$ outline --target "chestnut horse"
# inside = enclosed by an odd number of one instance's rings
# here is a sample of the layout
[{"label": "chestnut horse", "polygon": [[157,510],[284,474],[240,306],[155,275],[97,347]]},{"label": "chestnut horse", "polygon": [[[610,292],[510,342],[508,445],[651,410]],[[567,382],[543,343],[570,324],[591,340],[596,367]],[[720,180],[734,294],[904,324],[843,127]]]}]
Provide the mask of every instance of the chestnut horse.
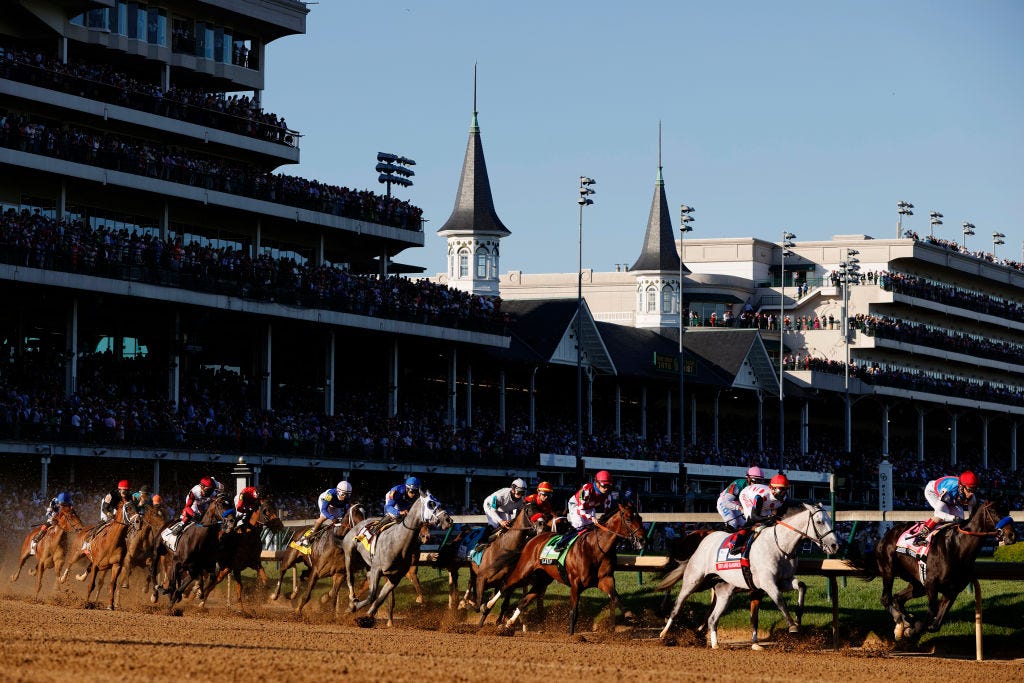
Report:
[{"label": "chestnut horse", "polygon": [[[35,595],[40,593],[43,574],[48,567],[54,568],[55,576],[55,589],[59,584],[60,570],[67,553],[69,534],[83,529],[84,525],[73,508],[69,506],[61,506],[52,523],[37,543],[35,552],[36,566],[29,572],[36,575]],[[10,579],[13,583],[19,578],[22,567],[30,556],[31,541],[38,531],[34,527],[23,543],[21,557],[17,571]]]},{"label": "chestnut horse", "polygon": [[[986,538],[996,538],[1000,545],[1009,545],[1017,541],[1012,521],[1006,514],[1006,510],[998,511],[995,502],[989,501],[980,505],[967,521],[940,527],[932,536],[929,542],[930,548],[924,561],[926,579],[922,584],[918,560],[902,553],[897,553],[897,542],[913,523],[903,523],[893,526],[878,543],[874,553],[874,561],[865,561],[869,577],[881,575],[883,583],[881,601],[895,620],[895,639],[918,637],[924,628],[933,633],[939,630],[948,611],[957,596],[973,580],[975,561]],[[924,624],[914,619],[904,605],[909,598],[928,596],[928,620]],[[908,586],[893,597],[892,593],[894,581],[897,576],[908,582]]]},{"label": "chestnut horse", "polygon": [[[110,571],[110,596],[107,609],[114,610],[119,577],[127,557],[127,534],[129,525],[138,523],[139,519],[138,511],[131,500],[120,502],[112,520],[83,530],[73,536],[71,550],[61,576],[61,582],[65,581],[70,567],[84,555],[90,562],[88,573],[90,580],[86,598],[87,604],[96,588],[98,574]],[[79,579],[85,579],[83,574]]]},{"label": "chestnut horse", "polygon": [[631,503],[615,503],[587,532],[580,535],[569,547],[565,555],[565,564],[540,564],[541,551],[554,534],[547,531],[528,541],[514,569],[506,578],[500,589],[486,605],[489,610],[502,595],[530,583],[530,587],[505,626],[511,628],[526,606],[543,595],[550,582],[557,580],[570,588],[569,634],[573,634],[576,626],[580,594],[587,588],[597,587],[608,595],[612,629],[614,627],[617,609],[621,609],[621,602],[615,587],[616,547],[621,540],[630,541],[638,552],[646,544],[642,519]]},{"label": "chestnut horse", "polygon": [[236,512],[236,519],[232,529],[223,533],[220,539],[218,558],[219,571],[213,575],[204,593],[208,596],[217,585],[230,574],[237,585],[238,599],[240,605],[242,595],[241,572],[248,568],[255,569],[260,586],[266,587],[268,578],[261,559],[262,547],[262,529],[267,528],[276,534],[284,528],[276,507],[270,498],[261,496],[258,508],[247,518],[242,518],[241,514]]},{"label": "chestnut horse", "polygon": [[[161,505],[146,505],[140,513],[139,524],[129,528],[127,538],[127,560],[124,573],[122,588],[128,589],[131,575],[134,567],[148,568],[150,564],[157,561],[156,555],[157,549],[161,542],[159,533],[169,524],[167,510]],[[146,581],[145,593],[149,593],[151,576],[150,572],[145,571]]]}]

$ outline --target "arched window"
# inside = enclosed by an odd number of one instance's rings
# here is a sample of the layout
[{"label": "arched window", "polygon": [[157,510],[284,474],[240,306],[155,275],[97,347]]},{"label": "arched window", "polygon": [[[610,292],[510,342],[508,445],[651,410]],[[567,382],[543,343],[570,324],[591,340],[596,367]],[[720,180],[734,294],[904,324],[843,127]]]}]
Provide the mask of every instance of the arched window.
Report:
[{"label": "arched window", "polygon": [[657,312],[657,291],[654,286],[650,286],[646,291],[646,312],[651,313]]},{"label": "arched window", "polygon": [[673,312],[673,307],[675,300],[675,293],[674,288],[669,285],[665,285],[662,291],[662,313],[668,314]]},{"label": "arched window", "polygon": [[459,260],[459,271],[458,278],[464,278],[469,277],[469,253],[464,250],[459,252],[458,258]]},{"label": "arched window", "polygon": [[486,249],[480,248],[476,254],[476,278],[485,279],[488,277],[488,266],[489,258]]}]

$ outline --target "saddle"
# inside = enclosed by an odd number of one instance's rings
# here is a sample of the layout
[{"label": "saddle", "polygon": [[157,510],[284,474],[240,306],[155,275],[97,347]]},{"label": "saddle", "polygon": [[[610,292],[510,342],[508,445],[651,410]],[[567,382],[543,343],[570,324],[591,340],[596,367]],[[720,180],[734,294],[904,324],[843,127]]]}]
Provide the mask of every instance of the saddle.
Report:
[{"label": "saddle", "polygon": [[384,516],[377,521],[366,525],[355,538],[363,545],[364,549],[372,555],[374,551],[376,541],[382,532],[398,523],[400,519]]},{"label": "saddle", "polygon": [[[572,529],[562,534],[553,536],[546,542],[540,552],[539,561],[541,565],[550,565],[557,564],[564,567],[565,558],[569,550],[578,540],[583,534],[574,529]],[[559,547],[562,537],[567,535],[572,536],[563,547]]]},{"label": "saddle", "polygon": [[916,543],[916,538],[920,532],[924,530],[925,524],[923,521],[912,525],[902,533],[897,541],[895,553],[906,555],[922,562],[926,561],[933,537],[939,530],[955,524],[955,522],[945,522],[936,525],[932,531],[928,534],[923,543]]}]

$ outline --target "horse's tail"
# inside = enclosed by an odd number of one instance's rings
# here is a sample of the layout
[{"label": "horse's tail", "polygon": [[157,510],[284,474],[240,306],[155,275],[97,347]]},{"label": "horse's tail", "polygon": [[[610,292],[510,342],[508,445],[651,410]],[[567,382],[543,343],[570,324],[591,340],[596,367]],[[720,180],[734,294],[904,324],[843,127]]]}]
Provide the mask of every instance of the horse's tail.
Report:
[{"label": "horse's tail", "polygon": [[678,566],[670,571],[667,575],[664,576],[660,583],[656,586],[656,590],[668,590],[682,579],[684,573],[688,563],[687,559],[679,562]]}]

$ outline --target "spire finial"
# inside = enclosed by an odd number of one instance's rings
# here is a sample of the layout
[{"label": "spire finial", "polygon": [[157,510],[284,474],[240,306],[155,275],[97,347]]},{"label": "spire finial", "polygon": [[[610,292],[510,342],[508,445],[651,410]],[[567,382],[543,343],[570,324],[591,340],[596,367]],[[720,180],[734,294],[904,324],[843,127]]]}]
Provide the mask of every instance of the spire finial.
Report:
[{"label": "spire finial", "polygon": [[663,121],[659,120],[658,139],[658,162],[659,170],[662,166],[662,122]]},{"label": "spire finial", "polygon": [[477,112],[477,64],[475,61],[474,66],[474,74],[473,97],[473,112],[475,116]]}]

